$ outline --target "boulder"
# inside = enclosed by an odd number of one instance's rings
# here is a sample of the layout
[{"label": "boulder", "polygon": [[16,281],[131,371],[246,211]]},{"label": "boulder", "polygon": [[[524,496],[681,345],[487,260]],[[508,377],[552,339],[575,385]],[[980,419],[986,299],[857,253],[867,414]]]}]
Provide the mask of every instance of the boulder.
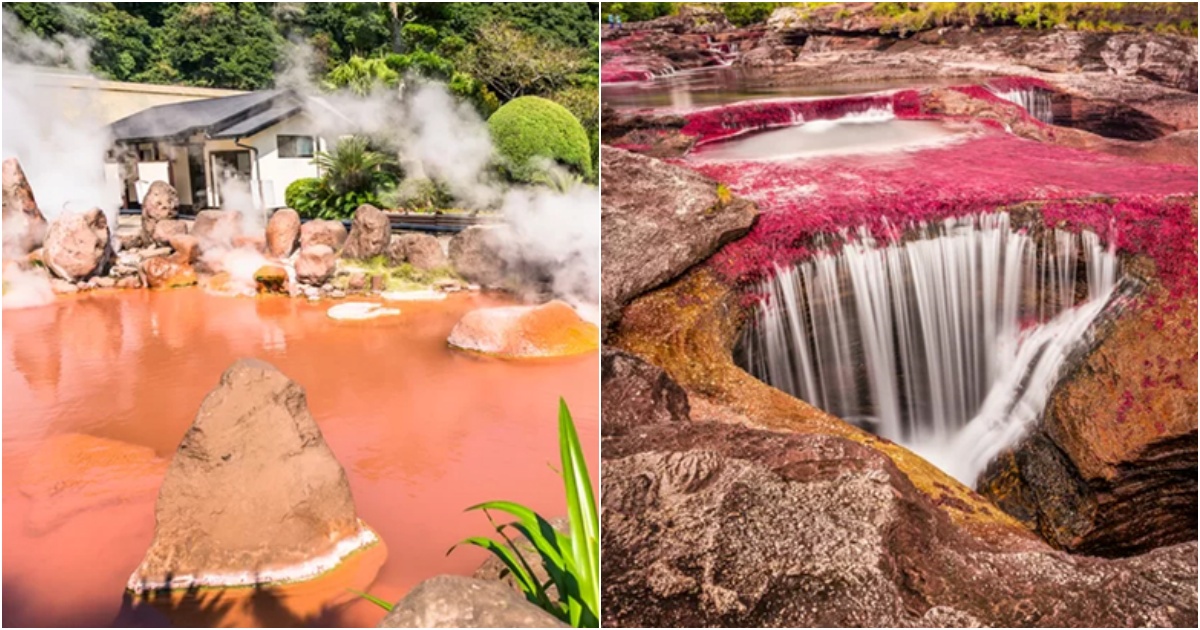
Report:
[{"label": "boulder", "polygon": [[432,235],[410,232],[392,236],[386,251],[390,264],[397,265],[405,263],[412,265],[416,269],[426,271],[441,268],[447,266],[447,257],[438,239]]},{"label": "boulder", "polygon": [[161,181],[154,181],[149,190],[142,201],[142,212],[141,216],[142,230],[145,240],[153,240],[160,243],[165,243],[167,239],[159,239],[156,231],[157,225],[160,221],[176,219],[178,215],[179,199],[177,192],[171,184]]},{"label": "boulder", "polygon": [[88,278],[93,275],[103,273],[112,254],[108,221],[103,211],[95,208],[85,212],[68,214],[56,220],[47,231],[43,249],[43,259],[46,265],[56,276],[73,282]]},{"label": "boulder", "polygon": [[161,289],[176,288],[195,285],[198,280],[193,266],[174,257],[157,256],[143,260],[140,265],[141,275],[144,279],[145,286],[152,289]]},{"label": "boulder", "polygon": [[199,242],[196,237],[186,234],[173,235],[169,240],[169,245],[175,252],[176,259],[187,264],[194,264],[199,257]]},{"label": "boulder", "polygon": [[10,158],[3,161],[2,172],[2,196],[4,251],[6,257],[19,257],[41,246],[48,227],[46,220],[37,205],[33,192],[17,159]]},{"label": "boulder", "polygon": [[727,189],[705,176],[665,162],[626,151],[605,146],[601,148],[602,167],[607,184],[602,191],[602,220],[601,248],[604,268],[602,287],[603,320],[606,326],[618,322],[622,310],[633,298],[676,277],[692,266],[704,260],[726,243],[747,233],[757,217],[757,210],[751,202],[730,195]]},{"label": "boulder", "polygon": [[389,628],[436,628],[567,627],[561,621],[528,601],[522,594],[500,582],[450,575],[441,575],[424,581],[412,589],[384,618],[378,627]]},{"label": "boulder", "polygon": [[342,252],[344,258],[359,260],[365,260],[384,254],[390,240],[390,222],[386,213],[369,204],[363,204],[355,211],[350,231]]},{"label": "boulder", "polygon": [[324,245],[329,247],[335,252],[340,251],[347,240],[347,232],[345,226],[339,221],[318,219],[303,223],[300,229],[300,245],[302,249],[311,245]]},{"label": "boulder", "polygon": [[186,235],[188,232],[188,227],[186,221],[175,219],[165,219],[156,221],[152,238],[154,244],[161,245],[168,245],[173,237],[181,235]]},{"label": "boulder", "polygon": [[322,244],[303,245],[295,261],[295,271],[297,280],[302,283],[317,286],[322,285],[332,274],[336,266],[336,253],[330,246]]},{"label": "boulder", "polygon": [[197,214],[191,230],[191,235],[198,239],[202,252],[211,249],[227,249],[233,246],[234,239],[242,234],[242,215],[239,211],[213,210],[204,210]]},{"label": "boulder", "polygon": [[356,292],[361,291],[367,286],[367,278],[365,273],[360,271],[350,272],[347,281],[347,290]]},{"label": "boulder", "polygon": [[379,539],[357,518],[347,478],[308,410],[304,389],[272,366],[256,359],[241,359],[224,372],[217,387],[207,395],[168,468],[155,509],[156,524],[153,542],[127,584],[134,592],[160,588],[250,586],[308,579],[335,567],[349,554]]},{"label": "boulder", "polygon": [[506,264],[501,252],[502,241],[506,231],[502,226],[470,226],[458,233],[449,242],[449,262],[457,273],[470,282],[487,286],[499,283],[506,276]]},{"label": "boulder", "polygon": [[596,350],[599,340],[599,331],[595,325],[582,319],[572,307],[558,299],[538,306],[515,306],[483,308],[468,312],[453,328],[448,339],[449,345],[462,349],[505,358],[530,358],[574,355]]},{"label": "boulder", "polygon": [[232,241],[232,247],[236,249],[242,249],[251,250],[260,253],[266,253],[266,240],[264,235],[258,234],[242,234],[235,237]]},{"label": "boulder", "polygon": [[[546,583],[550,581],[550,577],[547,573],[536,549],[531,541],[523,535],[514,530],[508,534],[512,544],[505,543],[504,546],[520,554],[529,562],[532,576],[541,583]],[[473,577],[477,579],[496,581],[500,581],[514,589],[518,589],[515,579],[502,560],[493,554],[489,554],[487,558],[474,572]],[[564,516],[551,519],[547,521],[554,530],[561,534],[569,535],[570,522],[568,518]],[[552,583],[547,589],[547,595],[553,599],[557,596],[557,589]]]},{"label": "boulder", "polygon": [[254,277],[257,293],[265,293],[286,294],[288,291],[288,275],[287,270],[276,265],[264,265],[254,272]]},{"label": "boulder", "polygon": [[300,218],[297,212],[289,208],[281,208],[273,213],[268,221],[266,229],[266,250],[270,256],[281,259],[289,257],[295,249],[299,241],[301,225]]},{"label": "boulder", "polygon": [[602,349],[601,371],[602,403],[603,413],[601,431],[603,437],[622,435],[641,425],[646,425],[688,421],[689,417],[689,406],[687,393],[661,369],[629,353],[607,346]]},{"label": "boulder", "polygon": [[994,461],[980,479],[979,491],[1059,548],[1088,555],[1128,556],[1197,538],[1197,383],[1195,295],[1172,299],[1163,288],[1152,288],[1140,307],[1124,310],[1116,320],[1099,325],[1098,341],[1080,364],[1057,386],[1037,427],[1011,450]]},{"label": "boulder", "polygon": [[944,623],[954,625],[1096,627],[1150,625],[1194,627],[1197,615],[1197,545],[1193,542],[1158,549],[1142,556],[1112,560],[1068,555],[1016,530],[1000,527],[976,527],[953,518],[878,449],[839,436],[766,431],[728,424],[687,422],[644,426],[636,433],[605,439],[602,471],[603,625],[607,627],[902,627]]}]

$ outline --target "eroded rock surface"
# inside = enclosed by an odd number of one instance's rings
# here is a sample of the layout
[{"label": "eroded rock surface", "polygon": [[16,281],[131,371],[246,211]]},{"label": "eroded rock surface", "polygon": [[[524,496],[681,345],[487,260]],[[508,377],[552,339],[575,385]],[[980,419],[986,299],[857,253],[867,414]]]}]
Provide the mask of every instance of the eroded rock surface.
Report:
[{"label": "eroded rock surface", "polygon": [[312,245],[326,245],[336,252],[341,250],[347,239],[347,230],[340,221],[316,219],[302,224],[300,231],[300,247],[303,248]]},{"label": "eroded rock surface", "polygon": [[86,212],[66,214],[52,223],[46,234],[42,258],[47,267],[58,277],[73,282],[85,279],[104,272],[112,253],[107,216],[100,210],[94,208]]},{"label": "eroded rock surface", "polygon": [[506,229],[498,226],[477,226],[469,227],[455,235],[449,243],[449,261],[457,273],[470,282],[486,285],[495,285],[504,279],[506,272],[506,263],[501,253],[502,242],[506,234]]},{"label": "eroded rock surface", "polygon": [[357,518],[346,476],[309,412],[303,388],[266,362],[243,358],[226,370],[216,388],[208,394],[171,462],[161,488],[155,512],[155,537],[141,564],[129,579],[129,588],[139,590],[169,583],[175,587],[244,585],[306,579],[334,567],[346,554],[376,539]]},{"label": "eroded rock surface", "polygon": [[453,328],[447,341],[450,345],[462,349],[505,358],[530,358],[574,355],[596,350],[599,342],[599,331],[595,325],[581,318],[571,306],[558,299],[544,304],[533,306],[512,306],[481,308],[468,312]]},{"label": "eroded rock surface", "polygon": [[151,185],[149,190],[142,201],[142,212],[141,216],[143,241],[152,241],[162,244],[169,240],[169,235],[165,238],[160,239],[156,229],[160,221],[172,220],[178,218],[179,196],[173,186],[163,181],[155,181]]},{"label": "eroded rock surface", "polygon": [[369,204],[364,204],[355,211],[349,235],[346,240],[342,254],[346,258],[358,260],[365,260],[384,254],[390,240],[390,222],[386,214],[379,209]]},{"label": "eroded rock surface", "polygon": [[386,252],[390,263],[396,265],[404,263],[410,264],[416,269],[426,271],[445,267],[448,263],[446,254],[437,238],[431,235],[409,232],[392,236]]},{"label": "eroded rock surface", "polygon": [[604,268],[602,287],[603,323],[610,325],[617,321],[625,305],[635,297],[678,276],[690,267],[704,260],[724,244],[747,233],[757,217],[757,209],[749,201],[733,196],[717,182],[695,172],[654,159],[611,147],[601,147],[601,157],[606,183],[602,191],[602,257]]},{"label": "eroded rock surface", "polygon": [[602,349],[601,371],[602,403],[603,408],[601,434],[605,437],[622,435],[640,425],[645,425],[687,421],[690,414],[687,393],[661,369],[629,353],[607,346]]},{"label": "eroded rock surface", "polygon": [[431,627],[440,628],[567,627],[561,621],[531,603],[520,593],[501,582],[449,575],[442,575],[424,581],[412,589],[381,622],[379,628],[412,628]]},{"label": "eroded rock surface", "polygon": [[301,227],[300,217],[296,211],[289,208],[281,208],[273,213],[268,221],[265,234],[267,254],[280,259],[289,257],[295,249],[299,240]]},{"label": "eroded rock surface", "polygon": [[297,280],[310,285],[322,285],[332,274],[336,265],[336,255],[334,250],[326,244],[318,243],[302,247],[295,262],[295,269]]},{"label": "eroded rock surface", "polygon": [[48,225],[37,204],[31,187],[18,161],[14,157],[4,160],[2,168],[2,199],[4,234],[4,257],[18,257],[41,247]]}]

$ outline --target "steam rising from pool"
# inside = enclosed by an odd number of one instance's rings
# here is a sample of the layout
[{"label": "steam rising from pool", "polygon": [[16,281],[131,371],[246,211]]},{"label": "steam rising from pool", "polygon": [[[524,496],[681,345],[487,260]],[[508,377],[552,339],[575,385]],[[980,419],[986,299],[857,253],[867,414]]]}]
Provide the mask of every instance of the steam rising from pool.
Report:
[{"label": "steam rising from pool", "polygon": [[781,268],[758,288],[768,299],[758,308],[741,346],[741,362],[756,377],[792,395],[911,448],[963,482],[971,485],[991,459],[1017,440],[1041,414],[1070,354],[1086,345],[1088,328],[1112,298],[1117,284],[1117,261],[1112,245],[1104,245],[1095,234],[1048,230],[1039,243],[1030,233],[1012,228],[1009,215],[1000,212],[920,227],[920,239],[880,246],[864,231],[837,254],[825,252],[793,267]]}]

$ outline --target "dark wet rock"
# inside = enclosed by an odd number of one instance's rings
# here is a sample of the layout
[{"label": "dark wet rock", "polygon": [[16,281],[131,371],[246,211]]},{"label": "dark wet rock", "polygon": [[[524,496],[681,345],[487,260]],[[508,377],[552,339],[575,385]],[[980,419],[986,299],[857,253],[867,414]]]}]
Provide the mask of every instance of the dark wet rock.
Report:
[{"label": "dark wet rock", "polygon": [[828,435],[780,433],[725,424],[688,422],[644,427],[636,434],[605,439],[602,474],[603,624],[607,626],[718,627],[922,626],[929,624],[1012,626],[1114,626],[1153,625],[1194,626],[1197,618],[1196,542],[1161,548],[1142,556],[1113,560],[1069,555],[1004,527],[972,527],[957,520],[909,480],[886,455],[866,444]]},{"label": "dark wet rock", "polygon": [[181,235],[186,235],[188,232],[188,226],[185,221],[176,219],[162,219],[155,223],[151,241],[155,244],[160,245],[168,245],[173,237]]},{"label": "dark wet rock", "polygon": [[177,192],[171,184],[161,181],[155,181],[151,185],[149,190],[142,201],[142,210],[141,217],[143,240],[165,243],[167,239],[158,240],[156,230],[158,223],[162,221],[176,219],[178,215],[179,199]]},{"label": "dark wet rock", "polygon": [[342,256],[349,259],[365,260],[384,254],[390,240],[390,222],[386,213],[369,204],[363,204],[355,211],[349,235],[342,251]]},{"label": "dark wet rock", "polygon": [[4,257],[18,257],[42,246],[48,226],[37,204],[31,187],[17,159],[10,158],[3,161],[2,174],[3,185],[2,194],[4,245]]},{"label": "dark wet rock", "polygon": [[273,213],[268,221],[265,236],[267,253],[276,258],[286,258],[290,256],[299,242],[301,226],[300,218],[297,212],[289,208],[281,208]]},{"label": "dark wet rock", "polygon": [[561,621],[529,602],[523,595],[500,582],[449,575],[442,575],[427,580],[414,587],[385,617],[378,627],[390,628],[453,627],[471,628],[532,627],[566,627]]},{"label": "dark wet rock", "polygon": [[302,249],[311,245],[326,245],[336,252],[341,250],[347,239],[347,231],[345,227],[340,221],[315,219],[302,224],[300,234],[300,245]]},{"label": "dark wet rock", "polygon": [[689,407],[687,393],[661,369],[629,353],[607,346],[602,349],[601,373],[602,403],[603,408],[601,434],[605,437],[623,435],[641,426],[685,421],[689,419]]},{"label": "dark wet rock", "polygon": [[295,262],[296,277],[299,282],[311,285],[321,285],[331,276],[336,266],[336,255],[333,249],[327,245],[319,243],[302,247]]},{"label": "dark wet rock", "polygon": [[315,568],[304,564],[334,555],[339,542],[361,536],[363,527],[357,517],[347,478],[308,410],[304,389],[271,365],[259,360],[242,359],[225,371],[217,387],[208,394],[173,458],[161,488],[155,512],[155,537],[143,560],[129,580],[130,589],[153,587],[172,575],[179,581],[175,587],[281,581],[282,574],[291,579],[310,579]]},{"label": "dark wet rock", "polygon": [[494,285],[503,280],[507,272],[507,266],[501,251],[506,231],[502,226],[477,226],[469,227],[455,235],[449,242],[449,262],[457,273],[470,282],[487,286]]},{"label": "dark wet rock", "polygon": [[1090,555],[1127,556],[1197,538],[1197,425],[1195,296],[1174,304],[1161,290],[1149,300],[1150,305],[1125,311],[1119,318],[1102,326],[1102,339],[1072,373],[1055,390],[1038,427],[1018,445],[992,463],[980,481],[980,491],[1061,549]]},{"label": "dark wet rock", "polygon": [[394,265],[405,263],[412,265],[416,269],[425,271],[442,268],[448,264],[447,257],[438,239],[433,235],[409,232],[392,236],[386,252],[390,263]]},{"label": "dark wet rock", "polygon": [[717,182],[695,172],[654,159],[618,149],[602,147],[601,152],[606,184],[602,191],[602,258],[604,266],[602,289],[603,320],[606,326],[619,320],[622,309],[635,297],[678,276],[690,267],[704,260],[725,244],[747,233],[757,217],[757,210],[751,202],[733,196]]},{"label": "dark wet rock", "polygon": [[43,262],[56,276],[73,282],[85,279],[104,272],[112,254],[108,221],[103,211],[95,208],[82,213],[71,213],[61,217],[52,223],[46,234],[43,250]]}]

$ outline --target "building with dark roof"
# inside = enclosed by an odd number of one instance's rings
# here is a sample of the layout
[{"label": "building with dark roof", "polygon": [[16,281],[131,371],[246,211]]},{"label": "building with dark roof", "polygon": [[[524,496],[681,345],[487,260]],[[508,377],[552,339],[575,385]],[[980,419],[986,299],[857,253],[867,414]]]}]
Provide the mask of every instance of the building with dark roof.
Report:
[{"label": "building with dark roof", "polygon": [[193,210],[226,206],[245,210],[283,207],[286,187],[298,179],[320,175],[312,160],[315,152],[328,149],[326,139],[321,136],[318,121],[340,115],[320,99],[302,96],[287,90],[266,90],[155,106],[117,120],[109,126],[115,145],[110,159],[120,164],[126,206],[135,208],[153,180],[169,181],[179,194],[181,208]]}]

